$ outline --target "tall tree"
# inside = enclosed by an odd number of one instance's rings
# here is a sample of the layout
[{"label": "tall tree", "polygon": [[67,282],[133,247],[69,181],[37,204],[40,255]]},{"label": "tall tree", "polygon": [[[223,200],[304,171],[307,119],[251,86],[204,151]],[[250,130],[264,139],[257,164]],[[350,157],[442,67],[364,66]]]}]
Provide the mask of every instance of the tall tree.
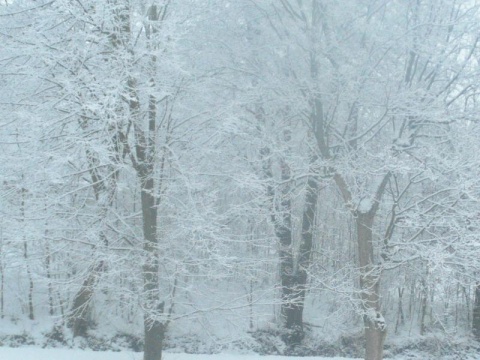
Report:
[{"label": "tall tree", "polygon": [[[268,86],[277,86],[277,94],[294,109],[293,114],[299,116],[312,134],[318,157],[324,161],[326,173],[335,185],[355,223],[355,239],[358,252],[358,264],[361,306],[366,338],[366,360],[382,360],[386,326],[381,307],[380,284],[385,267],[378,219],[384,216],[382,208],[392,201],[388,190],[393,176],[409,179],[419,176],[431,165],[429,157],[446,136],[448,124],[461,118],[448,111],[471,89],[466,83],[469,66],[477,50],[477,38],[470,36],[477,7],[440,2],[378,3],[358,1],[337,5],[330,2],[313,0],[304,2],[287,1],[258,5],[260,12],[265,18],[265,28],[270,28],[279,40],[273,42],[279,65],[275,76],[283,79],[283,85],[272,79]],[[424,168],[406,165],[413,161],[423,164]],[[457,46],[459,41],[463,44],[462,49]],[[276,58],[272,52],[269,59]]]}]

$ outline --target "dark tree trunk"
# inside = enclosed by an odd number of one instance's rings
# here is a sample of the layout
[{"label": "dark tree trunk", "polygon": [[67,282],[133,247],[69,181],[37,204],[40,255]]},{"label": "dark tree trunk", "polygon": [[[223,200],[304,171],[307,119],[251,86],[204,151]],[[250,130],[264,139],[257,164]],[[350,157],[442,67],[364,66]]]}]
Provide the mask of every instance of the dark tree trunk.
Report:
[{"label": "dark tree trunk", "polygon": [[[280,246],[280,270],[282,297],[281,313],[286,331],[283,339],[288,346],[294,346],[300,344],[304,337],[303,316],[305,298],[307,281],[307,271],[310,264],[312,246],[314,218],[318,196],[318,186],[316,181],[311,177],[307,184],[307,191],[305,208],[303,214],[301,240],[298,257],[296,260],[292,250],[293,235],[292,234],[290,188],[285,188],[282,194],[282,200],[280,205],[281,215],[281,222],[274,218],[275,230]],[[289,170],[286,164],[282,163],[282,180],[286,181],[289,177]]]},{"label": "dark tree trunk", "polygon": [[291,277],[290,290],[290,306],[286,309],[286,326],[289,331],[289,345],[297,345],[304,339],[303,319],[303,315],[308,278],[307,273],[311,260],[311,253],[313,245],[313,235],[315,216],[318,197],[318,183],[314,178],[310,177],[307,183],[307,187],[305,207],[303,212],[301,240],[297,262],[295,269]]},{"label": "dark tree trunk", "polygon": [[[157,229],[157,216],[159,202],[157,191],[161,184],[161,177],[157,185],[154,179],[154,166],[157,161],[161,161],[160,169],[163,169],[164,157],[158,158],[156,138],[157,98],[151,94],[148,98],[148,129],[143,129],[140,103],[140,99],[137,92],[137,82],[132,76],[127,83],[127,87],[130,94],[129,107],[134,130],[135,142],[134,146],[136,158],[131,153],[130,155],[140,183],[141,202],[143,226],[143,247],[146,258],[142,269],[143,275],[143,286],[144,328],[145,341],[144,348],[144,360],[161,360],[163,343],[167,325],[163,318],[164,314],[164,304],[161,300],[159,284],[159,243]],[[149,41],[153,40],[153,36],[158,30],[161,21],[166,16],[167,6],[158,8],[155,4],[148,8],[147,14],[150,24],[145,28],[146,36]],[[157,59],[155,55],[150,55],[151,87],[155,88],[156,63]],[[130,27],[128,15],[121,15],[118,22],[122,24],[120,33],[130,34]],[[153,41],[148,45],[152,51],[157,49]],[[114,44],[118,39],[113,39]]]},{"label": "dark tree trunk", "polygon": [[[275,204],[275,192],[273,187],[270,183],[267,190],[268,195],[273,204],[272,209],[276,212],[272,216],[275,234],[278,240],[279,244],[280,278],[281,284],[281,315],[284,328],[287,330],[283,337],[283,339],[288,346],[297,344],[301,341],[303,334],[303,323],[302,319],[303,309],[303,301],[300,300],[302,291],[299,291],[297,284],[302,282],[295,270],[295,263],[292,248],[293,243],[292,234],[290,187],[286,183],[280,191],[281,198],[279,203]],[[270,149],[266,146],[261,152],[263,163],[263,170],[266,177],[269,181],[273,179],[273,175],[269,158],[270,154]],[[281,165],[281,175],[282,181],[287,182],[290,177],[290,171],[286,163],[282,160]]]},{"label": "dark tree trunk", "polygon": [[[153,171],[156,160],[156,133],[157,101],[154,95],[150,95],[148,101],[148,128],[147,135],[137,137],[137,158],[140,164],[141,196],[144,236],[144,249],[148,257],[143,269],[146,310],[144,321],[145,340],[144,353],[144,360],[161,360],[163,343],[168,322],[163,322],[158,318],[164,314],[164,302],[161,301],[159,283],[159,255],[157,231],[157,225],[158,199],[156,195],[156,189]],[[149,40],[158,30],[157,25],[153,25],[165,14],[166,9],[161,9],[153,4],[148,10],[148,17],[152,25],[146,28],[146,35]],[[154,85],[157,59],[153,54],[150,59],[151,71],[151,84]],[[163,169],[164,157],[162,157],[160,169]],[[156,46],[151,43],[152,49]]]},{"label": "dark tree trunk", "polygon": [[[280,251],[279,252],[280,263],[281,295],[281,315],[283,319],[285,327],[289,331],[294,331],[298,325],[298,309],[299,305],[297,302],[296,275],[294,271],[294,257],[292,249],[293,237],[292,239],[291,207],[290,190],[289,186],[285,186],[282,192],[282,198],[278,209],[281,216],[274,216],[274,222],[275,232],[279,242]],[[286,181],[289,177],[289,170],[287,165],[282,162],[282,180]],[[293,337],[288,332],[284,339],[288,346],[294,341]]]},{"label": "dark tree trunk", "polygon": [[[303,304],[305,280],[301,278],[302,274],[297,272],[293,250],[293,241],[291,211],[290,186],[285,185],[281,193],[282,198],[278,208],[281,217],[274,217],[275,231],[276,235],[279,241],[280,249],[280,273],[282,294],[281,313],[285,328],[287,330],[283,337],[283,339],[288,346],[293,346],[299,344],[303,338]],[[282,181],[287,181],[290,177],[290,169],[286,163],[281,161]]]},{"label": "dark tree trunk", "polygon": [[159,261],[157,231],[157,211],[154,183],[151,172],[150,171],[140,177],[142,183],[141,198],[143,221],[144,243],[144,248],[147,258],[143,267],[143,275],[145,304],[144,327],[145,335],[144,360],[160,360],[162,356],[162,349],[165,330],[165,325],[157,318],[164,312],[164,304],[160,301],[159,284]]},{"label": "dark tree trunk", "polygon": [[283,337],[283,339],[288,346],[292,346],[299,345],[304,338],[303,319],[304,302],[305,296],[306,273],[302,271],[301,273],[283,277],[282,280],[283,299],[282,304],[282,313],[285,323],[286,333]]},{"label": "dark tree trunk", "polygon": [[[140,184],[143,231],[143,247],[146,258],[142,270],[143,275],[144,317],[144,332],[145,337],[144,354],[144,360],[161,360],[164,335],[166,330],[166,324],[159,319],[164,314],[164,303],[160,300],[159,277],[159,255],[157,229],[158,202],[153,172],[155,160],[155,132],[156,110],[154,98],[151,97],[149,103],[149,126],[147,131],[143,131],[138,125],[135,130],[135,147],[136,159],[134,165]],[[134,79],[129,79],[129,86],[132,96],[130,107],[133,117],[137,118],[139,111],[139,102],[136,90],[136,83]]]},{"label": "dark tree trunk", "polygon": [[158,321],[152,321],[152,322],[145,318],[144,327],[145,340],[144,353],[144,360],[161,360],[162,356],[163,344],[165,329],[164,324]]}]

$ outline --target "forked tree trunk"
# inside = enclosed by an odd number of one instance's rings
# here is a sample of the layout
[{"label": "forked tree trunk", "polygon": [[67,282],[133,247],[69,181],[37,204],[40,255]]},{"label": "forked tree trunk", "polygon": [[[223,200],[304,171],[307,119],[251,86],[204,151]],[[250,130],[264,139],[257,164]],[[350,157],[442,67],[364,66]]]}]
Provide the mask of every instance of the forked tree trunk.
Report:
[{"label": "forked tree trunk", "polygon": [[[282,192],[282,199],[279,207],[280,213],[280,219],[273,215],[274,228],[280,247],[279,255],[280,261],[281,295],[281,314],[286,332],[282,338],[288,346],[295,346],[300,344],[304,337],[303,316],[307,282],[307,270],[310,264],[313,241],[313,230],[318,194],[318,185],[314,178],[308,178],[306,200],[302,221],[302,231],[298,256],[296,260],[293,251],[293,241],[291,212],[290,187],[285,187]],[[282,162],[282,180],[287,181],[290,177],[288,166]],[[269,163],[264,162],[264,171],[267,177],[273,177]],[[263,149],[263,156],[268,155],[270,151]],[[269,188],[269,194],[273,199],[273,189]]]},{"label": "forked tree trunk", "polygon": [[[156,102],[152,95],[149,99],[149,121],[147,130],[142,129],[139,125],[135,123],[135,148],[136,160],[132,158],[133,163],[140,185],[143,232],[143,247],[145,258],[142,270],[143,283],[144,334],[145,338],[144,349],[144,360],[161,360],[164,336],[166,331],[166,324],[160,320],[164,313],[164,304],[160,299],[158,234],[157,230],[158,222],[158,199],[156,193],[157,189],[154,178],[154,165],[156,160]],[[130,78],[128,82],[131,98],[129,105],[132,118],[138,121],[140,114],[140,104],[138,95],[136,91],[137,84],[134,78]]]},{"label": "forked tree trunk", "polygon": [[[366,345],[365,360],[383,360],[383,346],[386,335],[386,325],[380,308],[379,287],[381,275],[381,269],[375,265],[374,255],[373,232],[372,228],[380,203],[385,191],[385,188],[391,176],[389,171],[384,177],[376,190],[371,203],[364,209],[351,209],[352,194],[348,185],[344,178],[339,174],[334,174],[333,179],[337,185],[346,204],[350,209],[355,220],[357,233],[357,241],[360,276],[360,285]],[[319,142],[319,148],[323,150],[325,145]],[[323,137],[317,136],[321,141]]]},{"label": "forked tree trunk", "polygon": [[[157,229],[157,216],[159,201],[157,193],[160,183],[155,183],[154,167],[158,159],[156,136],[157,128],[157,98],[153,95],[148,96],[148,128],[144,129],[142,123],[143,122],[136,78],[130,77],[127,81],[126,86],[130,96],[129,100],[130,120],[133,126],[134,134],[134,153],[129,154],[140,184],[143,231],[143,248],[146,258],[142,269],[143,279],[144,339],[144,360],[161,360],[163,343],[167,325],[162,318],[164,314],[164,304],[161,300],[159,284],[159,243]],[[167,5],[160,7],[152,5],[148,8],[147,15],[149,22],[145,27],[145,33],[149,42],[149,48],[152,52],[150,59],[150,84],[153,89],[156,84],[156,55],[152,55],[156,48],[154,36],[158,31],[161,21],[165,18],[167,11]],[[126,46],[127,42],[122,42],[121,38],[127,38],[131,36],[128,3],[126,11],[117,13],[117,21],[119,25],[119,32],[112,37],[113,46]],[[124,138],[124,145],[131,151],[126,138]]]},{"label": "forked tree trunk", "polygon": [[[143,284],[144,332],[145,339],[144,350],[144,360],[161,360],[163,344],[166,329],[166,325],[160,319],[164,312],[164,304],[160,299],[159,278],[159,255],[157,231],[158,222],[157,218],[158,206],[154,177],[154,169],[156,149],[156,101],[152,95],[149,100],[149,121],[148,130],[144,131],[139,125],[135,125],[135,148],[136,160],[132,159],[140,184],[143,231],[143,247],[146,258],[142,269],[143,277]],[[129,106],[133,119],[139,119],[140,104],[136,89],[136,82],[132,77],[128,84],[131,94],[131,98]]]}]

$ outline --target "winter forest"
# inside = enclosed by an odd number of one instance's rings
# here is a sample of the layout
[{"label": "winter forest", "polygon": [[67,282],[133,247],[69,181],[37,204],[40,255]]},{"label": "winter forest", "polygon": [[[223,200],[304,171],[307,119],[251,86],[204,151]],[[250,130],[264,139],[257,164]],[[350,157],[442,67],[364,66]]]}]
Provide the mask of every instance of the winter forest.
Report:
[{"label": "winter forest", "polygon": [[476,344],[480,326],[480,1],[468,0],[2,0],[0,10],[0,343],[92,348],[121,343],[143,353],[144,360],[161,360],[162,349],[193,353],[250,352],[261,354],[363,357],[367,360],[379,360],[418,345],[439,356],[461,343]]}]

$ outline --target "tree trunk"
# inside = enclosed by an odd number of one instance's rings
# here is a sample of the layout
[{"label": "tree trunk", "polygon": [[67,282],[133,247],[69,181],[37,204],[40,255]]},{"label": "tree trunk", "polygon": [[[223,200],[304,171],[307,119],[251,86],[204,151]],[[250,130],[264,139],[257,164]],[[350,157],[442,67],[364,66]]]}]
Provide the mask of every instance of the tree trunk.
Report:
[{"label": "tree trunk", "polygon": [[386,335],[386,328],[384,319],[380,311],[379,292],[380,270],[375,268],[373,258],[373,238],[372,227],[375,216],[374,212],[370,211],[366,213],[358,212],[356,217],[358,248],[359,256],[361,296],[364,315],[364,320],[366,347],[365,360],[383,360],[383,346]]},{"label": "tree trunk", "polygon": [[[142,268],[143,282],[144,334],[145,338],[144,351],[144,360],[161,360],[163,343],[167,325],[162,319],[164,312],[164,302],[161,301],[159,283],[159,256],[157,226],[157,215],[159,203],[157,193],[157,188],[159,184],[155,184],[154,175],[154,166],[158,159],[156,138],[157,98],[153,95],[148,96],[148,128],[144,129],[142,125],[143,119],[141,114],[140,99],[137,92],[137,80],[131,76],[127,82],[127,88],[130,94],[129,105],[131,121],[133,125],[135,141],[134,147],[136,159],[131,152],[130,156],[140,184],[143,231],[143,249],[146,257]],[[153,35],[158,31],[159,22],[166,14],[166,6],[158,9],[156,5],[152,5],[148,8],[147,15],[150,22],[145,28],[147,39],[152,42]],[[119,16],[120,34],[130,34],[129,16],[125,13]],[[155,78],[156,74],[156,56],[152,53],[150,60],[150,66],[151,75],[150,84],[153,90],[156,84]],[[149,44],[150,50],[154,51],[156,47],[153,42]],[[113,37],[112,42],[118,47],[118,39]]]},{"label": "tree trunk", "polygon": [[291,230],[281,233],[277,233],[282,245],[289,249],[282,256],[282,300],[282,313],[285,319],[285,325],[288,332],[284,339],[287,345],[294,346],[300,344],[304,337],[303,320],[303,315],[307,283],[307,271],[310,265],[313,242],[313,233],[314,221],[318,196],[318,186],[315,179],[309,178],[307,185],[306,201],[302,221],[302,231],[298,257],[296,263],[291,250]]},{"label": "tree trunk", "polygon": [[397,319],[395,329],[395,333],[399,333],[398,332],[399,327],[404,325],[405,323],[405,318],[403,308],[403,299],[404,287],[399,287],[397,288],[398,294],[398,306]]},{"label": "tree trunk", "polygon": [[[281,313],[285,328],[287,331],[282,338],[288,346],[297,344],[303,339],[303,323],[302,319],[303,305],[301,298],[302,291],[298,288],[297,283],[299,282],[298,275],[294,268],[295,264],[293,250],[293,241],[291,211],[290,187],[285,185],[281,192],[281,201],[278,207],[281,216],[273,216],[274,226],[276,235],[279,241],[280,251],[279,250],[281,287],[282,291],[281,300]],[[281,161],[282,181],[287,181],[290,177],[290,169],[286,163]],[[272,177],[270,168],[267,173]]]},{"label": "tree trunk", "polygon": [[74,337],[80,336],[81,337],[86,337],[91,322],[90,315],[90,303],[94,293],[94,288],[98,280],[98,277],[104,266],[103,262],[99,262],[88,271],[88,276],[84,281],[79,291],[74,298],[68,324],[72,329]]},{"label": "tree trunk", "polygon": [[4,312],[4,301],[5,295],[4,290],[5,286],[5,271],[3,259],[4,249],[3,228],[3,223],[2,221],[2,225],[0,228],[0,318],[3,319],[5,315]]},{"label": "tree trunk", "polygon": [[[143,275],[144,319],[145,344],[144,349],[144,360],[161,360],[163,341],[167,325],[158,319],[164,314],[164,303],[160,300],[159,277],[159,255],[157,231],[157,221],[158,203],[154,178],[154,170],[156,143],[155,139],[156,123],[156,104],[154,96],[149,98],[149,126],[147,131],[143,131],[139,126],[135,125],[135,147],[136,159],[134,165],[140,184],[143,231],[143,247],[146,258],[142,270]],[[130,109],[133,117],[137,119],[139,115],[139,101],[136,91],[136,82],[133,78],[128,83],[132,97],[130,104]]]},{"label": "tree trunk", "polygon": [[[280,206],[281,216],[281,220],[274,219],[275,232],[280,246],[279,256],[280,260],[280,268],[281,288],[282,292],[281,299],[281,314],[287,331],[293,330],[298,327],[299,317],[298,318],[299,305],[296,301],[296,296],[294,266],[294,258],[292,248],[293,244],[291,224],[291,201],[288,191],[284,189]],[[288,332],[284,339],[287,345],[291,345],[296,340]],[[282,163],[282,179],[288,178],[285,169],[286,165]]]},{"label": "tree trunk", "polygon": [[163,342],[165,331],[165,325],[157,318],[164,312],[164,303],[160,301],[159,284],[159,261],[157,231],[157,209],[154,185],[151,170],[145,174],[141,174],[140,178],[142,182],[141,199],[143,221],[144,243],[144,248],[147,258],[143,267],[143,275],[145,304],[144,325],[145,337],[144,360],[161,360]]},{"label": "tree trunk", "polygon": [[0,318],[3,319],[4,317],[4,271],[3,264],[1,264],[0,269],[0,312]]},{"label": "tree trunk", "polygon": [[424,279],[420,282],[422,283],[421,298],[421,307],[420,312],[421,310],[420,323],[420,335],[424,335],[426,331],[426,317],[427,311],[428,291],[426,283],[426,282]]},{"label": "tree trunk", "polygon": [[[275,204],[275,192],[273,186],[269,184],[267,190],[267,194],[272,202],[272,211],[275,213],[271,216],[274,227],[274,231],[279,243],[280,278],[281,284],[281,312],[282,324],[287,331],[283,339],[287,345],[291,345],[297,342],[296,336],[292,336],[291,331],[296,328],[303,327],[301,320],[303,309],[296,301],[296,297],[294,266],[294,258],[292,248],[293,242],[292,235],[291,210],[290,187],[285,184],[281,191],[281,197],[280,204]],[[271,161],[267,158],[271,155],[270,148],[266,147],[261,150],[261,155],[263,163],[263,170],[266,178],[270,180],[274,179],[271,167]],[[290,175],[288,166],[283,160],[281,163],[281,175],[282,181],[288,181]]]},{"label": "tree trunk", "polygon": [[26,263],[27,273],[29,282],[28,301],[28,308],[29,318],[30,320],[34,320],[34,316],[33,297],[33,292],[34,286],[33,279],[30,267],[28,258],[27,245],[26,240],[24,243],[24,255]]},{"label": "tree trunk", "polygon": [[[288,347],[300,344],[304,337],[303,320],[303,315],[307,281],[307,270],[310,264],[313,241],[313,228],[318,196],[318,185],[315,179],[310,177],[307,184],[306,201],[302,221],[302,231],[298,256],[296,260],[293,251],[293,241],[291,211],[290,187],[285,185],[281,192],[281,202],[276,210],[280,212],[280,216],[272,216],[275,231],[280,247],[279,256],[280,260],[281,296],[281,314],[286,332],[282,338]],[[273,175],[270,162],[265,158],[271,154],[269,148],[264,148],[261,153],[263,160],[263,169],[267,178],[272,179]],[[285,183],[290,177],[290,170],[283,160],[281,166],[281,178]],[[269,197],[274,198],[274,189],[269,185],[268,192]]]},{"label": "tree trunk", "polygon": [[292,277],[292,282],[291,286],[292,292],[292,302],[287,314],[287,329],[291,329],[290,340],[290,345],[297,345],[304,339],[303,319],[303,315],[308,278],[307,273],[311,260],[311,252],[313,244],[313,232],[318,196],[318,183],[314,178],[310,177],[307,183],[307,187],[305,207],[303,212],[301,241],[299,249],[299,253],[295,271]]},{"label": "tree trunk", "polygon": [[[30,266],[30,262],[28,258],[28,249],[27,240],[24,235],[23,241],[24,251],[24,257],[29,285],[28,296],[28,314],[30,320],[34,320],[33,294],[34,285],[33,280],[32,274]],[[21,209],[20,207],[21,215],[21,220],[23,224],[25,221],[25,206],[27,189],[23,188],[21,190]],[[22,177],[23,180],[23,174]]]},{"label": "tree trunk", "polygon": [[[46,275],[48,283],[47,282],[48,293],[49,315],[52,316],[54,315],[53,291],[53,288],[51,272],[51,252],[49,242],[48,240],[45,243],[45,249],[46,253],[45,260]],[[45,223],[45,239],[48,239],[48,222],[47,220]],[[47,213],[47,206],[45,206],[45,213]]]},{"label": "tree trunk", "polygon": [[384,342],[386,335],[386,330],[378,327],[376,323],[367,320],[365,323],[365,331],[366,347],[365,360],[383,360],[383,350]]},{"label": "tree trunk", "polygon": [[[157,232],[157,225],[158,199],[156,195],[154,176],[154,164],[156,160],[156,136],[157,98],[151,94],[148,99],[148,128],[147,135],[138,133],[136,149],[138,163],[141,167],[139,172],[142,189],[141,194],[144,236],[144,249],[148,258],[143,269],[146,310],[144,317],[145,343],[144,352],[144,360],[161,360],[163,345],[167,324],[158,318],[164,314],[164,302],[160,299],[159,276],[159,254]],[[158,29],[159,24],[155,25],[165,13],[166,9],[152,5],[148,10],[148,18],[151,24],[146,30],[147,37],[150,41]],[[150,58],[151,86],[155,86],[156,82],[155,78],[157,57],[152,54]],[[150,43],[151,51],[156,48],[154,43]],[[163,169],[163,158],[160,168]]]},{"label": "tree trunk", "polygon": [[147,317],[144,322],[145,343],[144,350],[144,360],[161,360],[162,356],[163,344],[165,329],[164,324],[158,321],[150,321]]},{"label": "tree trunk", "polygon": [[475,287],[475,295],[473,308],[472,329],[473,335],[474,335],[476,339],[480,341],[480,283],[477,283]]},{"label": "tree trunk", "polygon": [[[86,337],[89,326],[91,322],[91,300],[94,294],[94,288],[98,281],[101,272],[105,270],[105,265],[103,261],[97,259],[97,262],[90,267],[86,278],[75,296],[70,313],[68,324],[72,328],[74,337]],[[100,161],[94,152],[87,150],[86,152],[95,200],[100,208],[99,218],[104,219],[107,215],[107,209],[112,207],[117,187],[116,176],[116,169],[112,166],[108,166],[108,173],[113,175],[102,176],[98,169]],[[108,241],[104,231],[100,229],[99,236],[99,246],[103,246],[108,247]],[[86,121],[84,118],[80,126],[86,126]],[[114,163],[116,158],[112,158]]]}]

